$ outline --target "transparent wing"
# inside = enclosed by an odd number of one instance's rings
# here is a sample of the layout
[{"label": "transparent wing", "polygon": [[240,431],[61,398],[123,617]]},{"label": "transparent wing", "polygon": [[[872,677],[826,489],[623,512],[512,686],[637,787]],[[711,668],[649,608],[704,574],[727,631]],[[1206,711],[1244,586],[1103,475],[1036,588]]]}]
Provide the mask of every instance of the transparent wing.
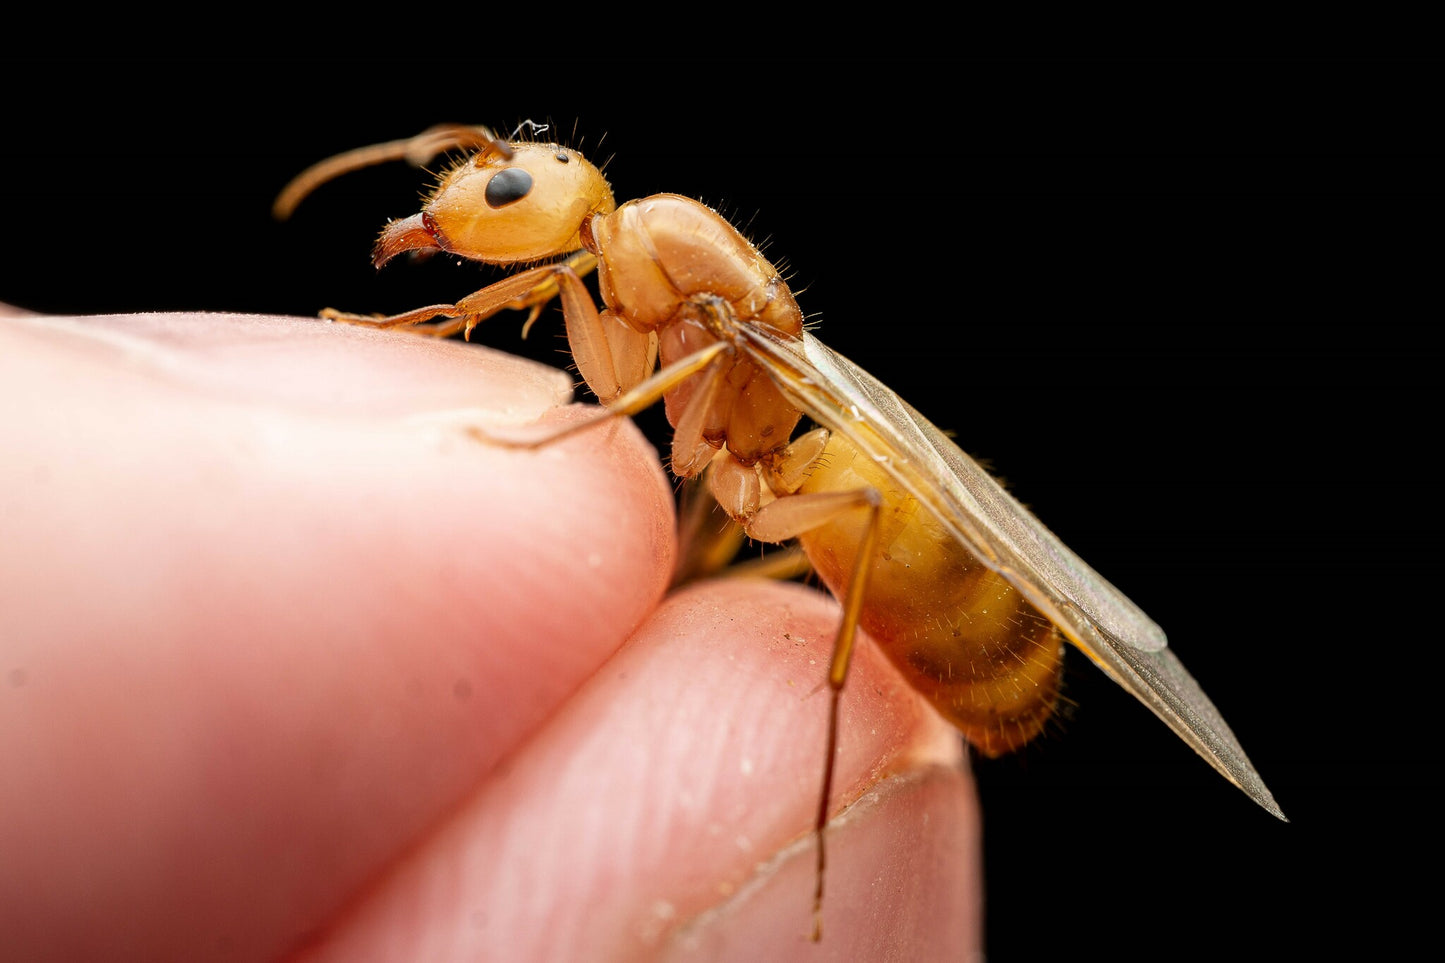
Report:
[{"label": "transparent wing", "polygon": [[935,515],[939,523],[1020,591],[1080,649],[1117,682],[1146,705],[1217,770],[1275,816],[1285,818],[1224,720],[1178,659],[1167,649],[1164,632],[1125,596],[1064,545],[974,461],[913,408],[868,373],[806,333],[799,343],[777,338],[754,326],[742,327],[748,351],[768,371],[791,402],[824,427],[843,436],[882,467],[899,486]]}]

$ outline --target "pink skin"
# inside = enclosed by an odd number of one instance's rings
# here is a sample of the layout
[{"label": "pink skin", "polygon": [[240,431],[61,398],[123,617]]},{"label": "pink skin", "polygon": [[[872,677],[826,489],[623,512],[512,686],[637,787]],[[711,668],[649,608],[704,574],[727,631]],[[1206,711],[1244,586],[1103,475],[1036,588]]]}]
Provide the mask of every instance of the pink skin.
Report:
[{"label": "pink skin", "polygon": [[0,927],[7,953],[23,959],[657,959],[679,957],[961,958],[979,949],[978,812],[955,737],[865,644],[845,695],[835,807],[854,802],[830,831],[823,943],[811,945],[812,839],[828,697],[821,685],[838,610],[826,596],[792,585],[724,580],[663,598],[673,557],[672,489],[651,448],[628,422],[588,430],[537,452],[491,447],[466,434],[466,426],[573,419],[567,376],[474,346],[294,319],[173,315],[0,321],[0,807]]}]

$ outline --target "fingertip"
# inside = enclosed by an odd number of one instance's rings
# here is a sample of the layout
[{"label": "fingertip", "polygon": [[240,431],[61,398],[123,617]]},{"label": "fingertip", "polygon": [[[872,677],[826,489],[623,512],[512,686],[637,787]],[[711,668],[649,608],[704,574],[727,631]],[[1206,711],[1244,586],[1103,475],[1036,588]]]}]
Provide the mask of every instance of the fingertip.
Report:
[{"label": "fingertip", "polygon": [[[369,945],[401,945],[412,955],[445,941],[456,958],[636,958],[772,948],[805,953],[812,920],[814,819],[821,782],[828,691],[823,681],[838,615],[835,602],[809,589],[766,582],[725,580],[698,585],[671,597],[533,740],[314,948],[315,959],[357,959]],[[845,695],[836,802],[851,805],[830,829],[824,947],[884,946],[896,939],[921,947],[967,945],[976,925],[977,827],[971,783],[959,763],[959,741],[868,646],[862,647]]]}]

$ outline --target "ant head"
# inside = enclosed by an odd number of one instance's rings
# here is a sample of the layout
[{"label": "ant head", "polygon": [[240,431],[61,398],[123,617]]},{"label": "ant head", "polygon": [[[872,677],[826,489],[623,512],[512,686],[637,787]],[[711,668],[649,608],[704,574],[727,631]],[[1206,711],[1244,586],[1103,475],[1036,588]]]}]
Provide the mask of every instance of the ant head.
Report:
[{"label": "ant head", "polygon": [[554,144],[495,142],[445,174],[420,214],[387,225],[376,245],[372,259],[378,267],[405,250],[440,249],[466,258],[494,264],[508,264],[542,259],[580,249],[579,232],[589,215],[611,212],[616,206],[609,186],[601,172],[577,151]]}]

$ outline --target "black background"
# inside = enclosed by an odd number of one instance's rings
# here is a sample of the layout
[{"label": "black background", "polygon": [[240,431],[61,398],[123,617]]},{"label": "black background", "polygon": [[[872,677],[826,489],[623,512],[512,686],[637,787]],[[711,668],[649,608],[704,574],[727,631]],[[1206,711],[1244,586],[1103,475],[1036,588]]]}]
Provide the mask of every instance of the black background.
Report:
[{"label": "black background", "polygon": [[[289,177],[320,157],[452,120],[510,128],[523,118],[547,119],[606,168],[619,200],[670,190],[718,206],[785,265],[822,339],[887,382],[1001,474],[1060,536],[1149,612],[1232,725],[1293,823],[1280,824],[1235,791],[1081,658],[1072,658],[1066,693],[1078,706],[1022,755],[978,765],[985,816],[990,959],[1383,958],[1424,953],[1433,876],[1439,856],[1438,621],[1425,603],[1438,596],[1439,348],[1442,201],[1438,65],[1394,62],[1261,62],[499,61],[462,68],[410,62],[359,70],[356,61],[9,61],[5,89],[46,92],[11,104],[3,154],[0,300],[39,311],[92,313],[197,309],[310,315],[323,306],[386,312],[459,297],[495,276],[444,261],[373,271],[367,250],[385,218],[413,213],[426,176],[397,164],[326,186],[286,225],[270,220],[269,202]],[[555,313],[522,346],[505,316],[480,333],[486,343],[565,364]],[[47,85],[47,71],[80,83]]]}]

